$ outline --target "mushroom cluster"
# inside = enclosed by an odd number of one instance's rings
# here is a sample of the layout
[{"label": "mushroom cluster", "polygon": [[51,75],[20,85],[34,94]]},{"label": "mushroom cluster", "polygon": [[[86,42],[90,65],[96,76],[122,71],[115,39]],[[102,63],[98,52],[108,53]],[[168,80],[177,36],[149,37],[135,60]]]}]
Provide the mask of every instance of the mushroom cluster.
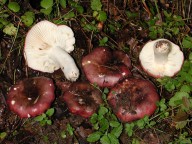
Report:
[{"label": "mushroom cluster", "polygon": [[32,78],[29,78],[19,81],[14,85],[12,86],[8,92],[7,97],[7,103],[10,109],[11,110],[17,114],[22,118],[25,118],[34,117],[41,114],[47,110],[48,109],[55,98],[55,96],[54,92],[55,88],[53,81],[51,79],[44,77],[36,77]]},{"label": "mushroom cluster", "polygon": [[71,81],[75,81],[79,76],[79,71],[76,65],[74,59],[68,54],[74,50],[74,46],[73,46],[75,42],[74,34],[70,27],[69,27],[65,25],[56,25],[48,21],[45,20],[38,23],[31,28],[27,34],[25,41],[24,51],[24,55],[26,60],[27,65],[33,69],[40,71],[45,72],[51,73],[60,68],[63,72],[66,78]]},{"label": "mushroom cluster", "polygon": [[[102,88],[106,87],[110,89],[107,99],[108,102],[115,114],[122,122],[130,122],[153,114],[157,107],[156,104],[159,100],[159,96],[155,87],[150,81],[133,76],[131,72],[132,66],[131,61],[128,55],[122,51],[118,50],[113,50],[108,47],[100,47],[102,46],[96,48],[91,52],[82,58],[81,64],[84,74],[89,82],[56,82],[57,86],[62,90],[62,94],[60,98],[66,103],[70,112],[81,116],[87,118],[97,111],[98,107],[103,103],[101,91],[94,86],[95,84]],[[41,21],[34,26],[28,33],[25,42],[24,55],[29,67],[39,71],[51,73],[60,68],[62,69],[66,78],[71,81],[76,81],[79,76],[79,71],[73,59],[69,54],[74,48],[75,39],[72,30],[68,27],[64,25],[59,26],[47,21]],[[34,78],[25,79],[12,86],[7,95],[7,102],[11,110],[18,114],[22,118],[33,117],[42,113],[49,108],[55,97],[53,81],[51,79],[43,77],[36,77]],[[174,76],[181,68],[184,58],[183,54],[178,46],[165,39],[159,39],[147,43],[141,51],[139,58],[141,65],[145,71],[156,78],[167,76]]]},{"label": "mushroom cluster", "polygon": [[87,78],[91,83],[96,84],[101,87],[107,87],[111,89],[107,97],[108,102],[114,112],[119,119],[123,122],[128,122],[136,120],[142,118],[147,115],[149,116],[153,114],[156,109],[156,103],[159,99],[159,96],[154,85],[150,82],[146,80],[139,78],[133,77],[130,71],[131,67],[131,61],[127,54],[122,51],[116,50],[111,50],[106,47],[97,47],[89,54],[82,58],[82,67]]},{"label": "mushroom cluster", "polygon": [[156,39],[158,40],[151,41],[146,44],[145,44],[140,53],[139,57],[141,64],[141,65],[146,72],[150,75],[156,78],[160,78],[166,76],[172,77],[173,76],[178,73],[181,68],[182,65],[184,60],[184,56],[182,51],[180,50],[179,46],[166,39]]}]

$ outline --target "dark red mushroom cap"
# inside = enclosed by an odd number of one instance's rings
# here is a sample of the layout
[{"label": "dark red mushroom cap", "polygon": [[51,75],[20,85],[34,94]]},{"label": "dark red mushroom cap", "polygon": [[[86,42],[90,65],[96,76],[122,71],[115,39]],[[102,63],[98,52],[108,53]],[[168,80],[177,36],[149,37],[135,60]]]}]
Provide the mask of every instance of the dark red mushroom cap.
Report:
[{"label": "dark red mushroom cap", "polygon": [[102,100],[102,95],[100,91],[99,90],[88,83],[86,82],[75,82],[70,85],[69,90],[64,92],[62,97],[64,101],[65,101],[68,107],[70,112],[74,114],[76,114],[86,118],[90,117],[93,113],[95,113],[99,106],[103,101]]},{"label": "dark red mushroom cap", "polygon": [[25,79],[16,83],[16,84],[11,87],[7,95],[7,103],[10,109],[11,110],[17,114],[22,118],[25,118],[34,117],[41,114],[47,110],[49,108],[55,97],[54,92],[55,88],[52,80],[48,78],[44,77],[33,77],[35,78],[31,78]]},{"label": "dark red mushroom cap", "polygon": [[124,53],[120,51],[113,51],[106,47],[96,47],[92,52],[85,56],[82,60],[82,67],[85,74],[88,80],[92,83],[96,83],[98,86],[103,87],[112,87],[118,82],[124,78],[130,75],[131,75],[131,73],[128,66],[132,67],[131,66],[131,62],[128,56]]},{"label": "dark red mushroom cap", "polygon": [[135,120],[140,119],[147,115],[148,116],[152,115],[156,109],[156,104],[158,100],[159,102],[159,96],[154,85],[150,82],[146,80],[133,78],[129,78],[124,80],[111,89],[107,99],[109,104],[112,108],[117,117],[123,122],[130,122]]}]

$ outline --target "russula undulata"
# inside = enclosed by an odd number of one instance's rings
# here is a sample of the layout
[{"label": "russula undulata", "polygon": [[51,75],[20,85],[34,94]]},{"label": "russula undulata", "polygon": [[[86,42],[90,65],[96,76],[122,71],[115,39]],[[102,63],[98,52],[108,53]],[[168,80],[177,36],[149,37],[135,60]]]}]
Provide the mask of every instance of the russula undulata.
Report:
[{"label": "russula undulata", "polygon": [[84,57],[83,56],[82,63],[82,67],[87,79],[91,82],[91,83],[96,84],[101,87],[112,87],[118,82],[124,78],[132,74],[131,73],[129,69],[130,67],[131,69],[131,62],[128,56],[128,55],[121,51],[117,50],[111,50],[110,48],[106,47],[97,47],[90,53]]},{"label": "russula undulata", "polygon": [[32,27],[29,31],[26,36],[24,50],[24,54],[26,61],[27,65],[31,68],[39,71],[51,73],[60,68],[63,72],[66,78],[71,81],[75,81],[79,76],[79,71],[76,65],[74,60],[69,54],[70,52],[74,50],[74,46],[73,46],[75,42],[74,34],[71,28],[65,25],[56,25],[48,21],[44,20],[43,20]]},{"label": "russula undulata", "polygon": [[[90,117],[93,113],[95,113],[99,106],[99,105],[103,103],[102,97],[102,93],[96,88],[87,82],[74,82],[69,86],[68,90],[64,89],[63,95],[61,97],[66,103],[71,113],[79,115],[86,118]],[[65,85],[63,86],[66,87]],[[62,85],[61,83],[60,85]]]},{"label": "russula undulata", "polygon": [[142,68],[151,76],[155,77],[156,78],[160,78],[166,76],[172,77],[173,76],[178,73],[182,66],[184,60],[184,56],[182,51],[180,50],[179,46],[166,39],[156,39],[158,40],[151,41],[145,44],[140,53],[139,57]]},{"label": "russula undulata", "polygon": [[25,118],[34,117],[41,114],[47,110],[49,108],[55,97],[54,91],[55,89],[53,82],[50,78],[42,77],[36,77],[32,78],[27,78],[18,82],[12,86],[8,92],[7,97],[7,103],[11,111],[15,112],[18,115],[22,118]]},{"label": "russula undulata", "polygon": [[159,96],[154,85],[150,82],[146,80],[142,79],[132,78],[128,78],[115,85],[110,91],[107,98],[108,102],[116,116],[123,122],[129,122],[143,118],[144,116],[148,116],[152,115],[155,111],[157,107],[156,104],[159,100]]}]

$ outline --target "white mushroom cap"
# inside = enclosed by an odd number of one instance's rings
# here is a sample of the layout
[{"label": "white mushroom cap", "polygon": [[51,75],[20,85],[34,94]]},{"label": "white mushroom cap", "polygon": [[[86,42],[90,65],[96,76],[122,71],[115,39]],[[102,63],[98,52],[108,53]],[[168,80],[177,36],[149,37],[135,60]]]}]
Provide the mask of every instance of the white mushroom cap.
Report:
[{"label": "white mushroom cap", "polygon": [[70,27],[69,27],[65,25],[60,25],[58,26],[48,21],[44,20],[34,25],[28,33],[25,40],[24,55],[27,63],[30,68],[44,72],[46,72],[51,73],[60,68],[62,68],[63,71],[65,75],[68,80],[74,81],[78,78],[79,74],[79,71],[73,59],[68,53],[69,53],[74,50],[74,46],[75,42],[74,34]]},{"label": "white mushroom cap", "polygon": [[156,78],[160,78],[166,76],[172,77],[173,76],[181,69],[184,59],[184,57],[183,53],[180,49],[179,46],[166,39],[156,39],[158,40],[151,41],[145,44],[140,53],[139,57],[141,65],[146,72],[150,75]]}]

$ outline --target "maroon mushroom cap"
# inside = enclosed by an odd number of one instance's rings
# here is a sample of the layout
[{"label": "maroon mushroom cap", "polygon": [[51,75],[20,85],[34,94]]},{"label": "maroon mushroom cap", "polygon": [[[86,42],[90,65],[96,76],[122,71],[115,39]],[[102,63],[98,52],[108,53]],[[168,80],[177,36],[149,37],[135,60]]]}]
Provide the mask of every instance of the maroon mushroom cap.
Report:
[{"label": "maroon mushroom cap", "polygon": [[112,87],[118,82],[124,78],[132,74],[131,73],[129,69],[130,67],[131,69],[131,62],[128,56],[129,55],[127,55],[121,51],[116,50],[114,51],[113,51],[106,47],[96,47],[92,52],[85,56],[82,60],[82,67],[85,74],[88,80],[92,83],[96,83],[98,86],[103,87]]},{"label": "maroon mushroom cap", "polygon": [[70,85],[69,90],[64,92],[62,96],[63,99],[66,103],[68,107],[70,112],[74,114],[76,114],[86,118],[90,117],[93,113],[95,113],[99,106],[103,101],[102,99],[102,95],[100,91],[99,90],[88,83],[86,82],[75,82]]},{"label": "maroon mushroom cap", "polygon": [[34,117],[41,114],[46,110],[49,108],[55,97],[54,92],[55,88],[52,80],[48,78],[44,77],[33,77],[35,78],[31,78],[25,79],[16,83],[16,84],[11,87],[7,95],[7,103],[10,109],[11,110],[17,114],[22,118]]},{"label": "maroon mushroom cap", "polygon": [[112,108],[117,117],[123,122],[130,122],[135,120],[140,119],[147,115],[148,116],[152,115],[156,109],[156,104],[158,100],[159,102],[159,96],[154,85],[150,82],[146,80],[133,78],[129,78],[122,81],[122,82],[118,84],[110,90],[109,94],[107,99],[109,104]]}]

